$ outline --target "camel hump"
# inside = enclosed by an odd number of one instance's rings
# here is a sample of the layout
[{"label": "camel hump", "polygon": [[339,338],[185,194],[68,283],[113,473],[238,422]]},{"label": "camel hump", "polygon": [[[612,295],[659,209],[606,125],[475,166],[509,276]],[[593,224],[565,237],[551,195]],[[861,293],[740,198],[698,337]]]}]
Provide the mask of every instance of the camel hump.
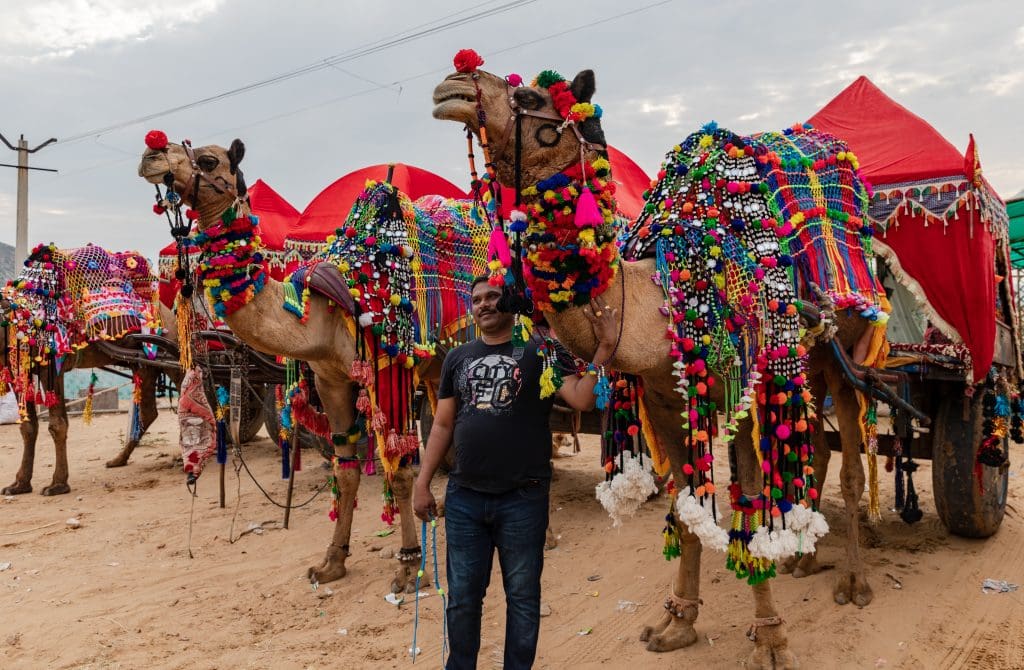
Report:
[{"label": "camel hump", "polygon": [[340,305],[351,315],[355,315],[355,305],[346,280],[342,275],[338,267],[330,263],[316,263],[309,271],[307,287],[312,291],[320,294]]}]

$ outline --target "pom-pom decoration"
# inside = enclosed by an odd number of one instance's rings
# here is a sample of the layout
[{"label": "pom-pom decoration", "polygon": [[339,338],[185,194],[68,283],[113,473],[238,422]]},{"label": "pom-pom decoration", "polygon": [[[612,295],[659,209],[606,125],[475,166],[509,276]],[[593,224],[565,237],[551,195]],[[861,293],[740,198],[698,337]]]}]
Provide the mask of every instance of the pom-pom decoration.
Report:
[{"label": "pom-pom decoration", "polygon": [[453,60],[456,71],[467,74],[475,72],[478,68],[484,64],[484,60],[474,49],[463,49],[457,52]]},{"label": "pom-pom decoration", "polygon": [[168,145],[168,140],[167,136],[163,131],[157,130],[150,130],[145,137],[145,143],[148,148],[155,150],[164,150]]}]

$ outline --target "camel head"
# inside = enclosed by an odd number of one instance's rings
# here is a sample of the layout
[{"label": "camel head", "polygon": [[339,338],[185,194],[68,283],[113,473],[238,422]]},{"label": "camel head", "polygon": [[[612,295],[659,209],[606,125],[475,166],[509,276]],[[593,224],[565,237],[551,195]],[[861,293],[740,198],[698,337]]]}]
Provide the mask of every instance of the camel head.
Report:
[{"label": "camel head", "polygon": [[216,145],[211,145],[194,148],[181,144],[169,143],[161,131],[152,131],[146,136],[147,150],[143,153],[138,170],[139,176],[151,183],[163,185],[180,195],[184,203],[199,213],[198,228],[202,230],[216,222],[223,211],[245,197],[246,187],[239,165],[245,153],[245,145],[236,138],[227,149]]},{"label": "camel head", "polygon": [[[479,138],[481,127],[481,110],[485,120],[486,136],[499,181],[508,186],[514,186],[514,166],[516,139],[515,114],[520,113],[522,152],[522,186],[526,187],[580,160],[580,137],[589,144],[586,151],[604,151],[605,142],[599,112],[595,114],[590,102],[595,91],[595,78],[592,70],[583,70],[570,81],[564,81],[555,73],[545,70],[531,86],[522,86],[518,74],[503,78],[478,69],[471,64],[484,62],[474,52],[468,52],[476,59],[467,65],[464,58],[465,50],[456,56],[456,72],[447,77],[434,89],[434,118],[462,123]],[[562,125],[566,117],[558,110],[567,111],[566,101],[584,104],[591,114],[576,120],[575,127]],[[559,97],[557,106],[552,93]]]}]

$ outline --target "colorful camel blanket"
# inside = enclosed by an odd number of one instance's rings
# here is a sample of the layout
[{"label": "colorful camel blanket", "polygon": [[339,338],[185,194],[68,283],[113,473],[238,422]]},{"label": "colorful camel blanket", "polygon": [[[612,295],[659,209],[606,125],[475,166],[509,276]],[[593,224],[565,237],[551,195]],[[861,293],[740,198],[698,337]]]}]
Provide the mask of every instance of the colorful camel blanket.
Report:
[{"label": "colorful camel blanket", "polygon": [[23,399],[31,391],[29,377],[33,365],[43,361],[52,362],[54,371],[58,374],[66,357],[94,341],[118,339],[129,333],[158,328],[157,281],[146,258],[134,251],[111,252],[95,245],[63,250],[51,244],[37,246],[26,260],[19,276],[8,283],[2,292],[7,306],[3,321],[9,329],[5,344],[4,368],[0,373],[0,392],[4,385],[11,385]]},{"label": "colorful camel blanket", "polygon": [[354,326],[359,357],[349,374],[361,386],[356,408],[365,415],[386,475],[391,476],[403,458],[414,457],[419,447],[413,411],[419,368],[432,357],[437,343],[449,347],[472,338],[475,334],[468,320],[472,279],[487,271],[486,252],[491,230],[486,212],[473,201],[427,196],[414,202],[389,183],[368,181],[342,226],[328,240],[328,247],[285,280],[285,308],[304,320],[309,310],[308,268],[317,263],[332,263],[346,279],[356,307]]},{"label": "colorful camel blanket", "polygon": [[[753,584],[775,575],[774,560],[810,550],[828,528],[817,509],[818,490],[813,474],[813,400],[808,389],[797,296],[817,284],[839,308],[851,308],[883,327],[887,317],[883,294],[870,266],[871,229],[863,220],[868,194],[857,175],[857,159],[841,141],[803,126],[744,138],[710,123],[669,152],[640,217],[621,239],[627,258],[655,257],[657,269],[656,282],[662,285],[679,393],[684,399],[683,425],[688,456],[674,514],[707,545],[728,552],[728,567]],[[733,514],[728,531],[717,525],[712,443],[718,432],[712,385],[724,384],[726,421],[722,439],[729,443],[731,476],[727,491]],[[737,472],[734,439],[742,419],[752,419],[754,448],[762,473],[757,490],[742,490]],[[884,327],[877,329],[884,345]]]}]

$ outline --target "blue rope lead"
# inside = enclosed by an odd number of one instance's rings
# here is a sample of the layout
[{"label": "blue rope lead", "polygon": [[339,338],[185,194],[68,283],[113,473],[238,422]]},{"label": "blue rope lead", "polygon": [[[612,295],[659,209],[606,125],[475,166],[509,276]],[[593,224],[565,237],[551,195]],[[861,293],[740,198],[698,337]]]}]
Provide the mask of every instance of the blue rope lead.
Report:
[{"label": "blue rope lead", "polygon": [[[444,660],[447,655],[448,649],[447,622],[447,601],[444,588],[440,584],[440,574],[438,566],[437,545],[437,524],[436,519],[431,519],[432,535],[432,548],[434,572],[434,578],[437,585],[437,592],[441,598],[442,603],[443,623],[443,639],[442,654],[441,658],[442,662],[442,669],[444,666]],[[425,539],[424,541],[424,550],[425,548]]]},{"label": "blue rope lead", "polygon": [[421,547],[424,549],[421,552],[421,563],[416,576],[415,587],[416,591],[415,598],[415,611],[412,647],[410,651],[412,658],[412,662],[415,663],[418,650],[417,647],[417,640],[419,613],[419,603],[420,581],[423,576],[426,565],[426,522],[422,522],[421,527]]}]

